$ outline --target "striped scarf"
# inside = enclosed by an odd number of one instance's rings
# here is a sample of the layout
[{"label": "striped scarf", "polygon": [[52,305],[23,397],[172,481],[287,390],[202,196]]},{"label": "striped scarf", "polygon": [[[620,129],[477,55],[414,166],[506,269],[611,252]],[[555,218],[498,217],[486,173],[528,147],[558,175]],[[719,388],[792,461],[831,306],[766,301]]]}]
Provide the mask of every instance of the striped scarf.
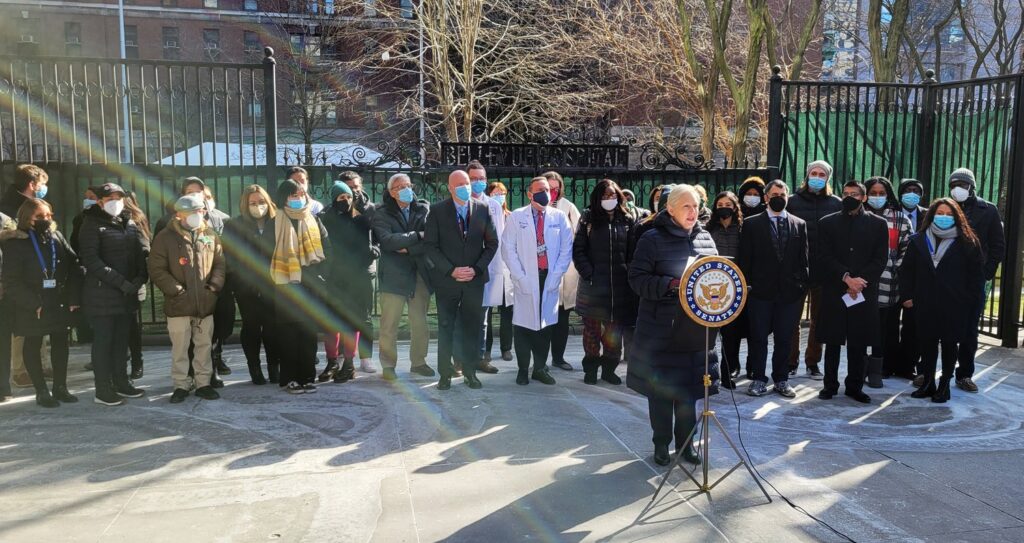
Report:
[{"label": "striped scarf", "polygon": [[[300,283],[302,277],[301,268],[318,263],[326,259],[317,221],[310,211],[310,200],[307,200],[306,207],[299,209],[292,209],[284,207],[275,219],[275,247],[271,262],[271,275],[275,284]],[[293,228],[292,220],[297,221],[297,228]]]}]

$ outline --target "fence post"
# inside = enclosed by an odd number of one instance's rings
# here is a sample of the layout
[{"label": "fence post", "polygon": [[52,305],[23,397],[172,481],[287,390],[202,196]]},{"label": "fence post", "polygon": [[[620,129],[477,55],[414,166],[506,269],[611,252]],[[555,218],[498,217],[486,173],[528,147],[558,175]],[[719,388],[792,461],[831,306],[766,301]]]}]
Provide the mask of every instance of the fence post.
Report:
[{"label": "fence post", "polygon": [[1024,192],[1017,182],[1024,177],[1024,114],[1021,110],[1024,105],[1024,75],[1017,75],[1014,96],[1014,123],[1011,132],[1012,143],[1011,152],[1011,169],[1006,178],[1008,185],[1007,204],[1004,217],[1007,247],[1000,283],[999,322],[998,332],[1003,347],[1018,348],[1019,320],[1021,307],[1021,284],[1024,273],[1024,247],[1022,247],[1024,221],[1021,216],[1024,211]]},{"label": "fence post", "polygon": [[772,75],[770,82],[768,118],[768,132],[766,165],[770,172],[773,179],[780,178],[782,143],[784,125],[782,115],[782,67],[776,64],[772,69]]},{"label": "fence post", "polygon": [[[935,186],[932,179],[934,147],[934,127],[936,99],[936,91],[935,86],[937,82],[934,71],[929,69],[925,73],[925,78],[923,82],[923,102],[920,121],[917,125],[917,151],[916,178],[932,190]],[[934,191],[928,191],[932,194],[925,194],[926,198],[936,198]]]},{"label": "fence post", "polygon": [[276,83],[276,62],[273,48],[268,46],[264,48],[263,70],[264,82],[263,104],[265,133],[265,173],[268,187],[272,195],[276,189],[280,174],[277,167],[277,145],[278,131],[276,109],[277,92]]}]

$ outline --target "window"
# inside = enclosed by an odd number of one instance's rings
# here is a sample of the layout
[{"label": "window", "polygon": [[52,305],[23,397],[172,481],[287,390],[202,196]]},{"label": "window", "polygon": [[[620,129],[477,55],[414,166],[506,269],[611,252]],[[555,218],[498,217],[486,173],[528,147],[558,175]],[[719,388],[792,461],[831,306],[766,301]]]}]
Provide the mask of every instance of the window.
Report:
[{"label": "window", "polygon": [[258,11],[258,5],[257,0],[244,0],[244,9],[247,11]]},{"label": "window", "polygon": [[81,56],[81,26],[79,22],[64,22],[64,28],[66,49],[65,53],[69,56]]},{"label": "window", "polygon": [[308,36],[297,34],[292,34],[290,38],[292,53],[296,55],[303,54],[312,57],[319,58],[321,54],[320,41],[320,37],[316,36]]},{"label": "window", "polygon": [[180,52],[179,31],[178,27],[162,27],[163,51],[163,58],[174,60],[180,58]]},{"label": "window", "polygon": [[210,58],[216,59],[220,54],[220,34],[219,29],[204,29],[203,33],[204,49]]},{"label": "window", "polygon": [[258,34],[252,31],[244,31],[244,40],[243,45],[245,54],[254,54],[260,52],[260,44]]},{"label": "window", "polygon": [[291,35],[290,38],[291,49],[293,54],[301,54],[303,47],[303,40],[301,35]]},{"label": "window", "polygon": [[320,58],[320,37],[316,36],[305,36],[305,54],[311,57]]},{"label": "window", "polygon": [[204,7],[214,9],[218,8],[218,0],[204,0]]},{"label": "window", "polygon": [[138,59],[139,57],[138,37],[137,26],[133,25],[125,25],[125,52],[126,58],[133,59]]}]

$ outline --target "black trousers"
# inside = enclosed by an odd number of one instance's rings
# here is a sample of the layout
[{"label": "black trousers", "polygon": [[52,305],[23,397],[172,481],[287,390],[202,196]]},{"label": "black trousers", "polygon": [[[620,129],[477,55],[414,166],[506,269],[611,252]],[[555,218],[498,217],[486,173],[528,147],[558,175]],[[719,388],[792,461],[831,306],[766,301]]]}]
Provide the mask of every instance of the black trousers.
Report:
[{"label": "black trousers", "polygon": [[977,306],[971,309],[973,310],[971,322],[975,324],[967,338],[959,344],[958,351],[958,359],[959,365],[956,369],[955,376],[957,379],[973,377],[975,370],[975,358],[978,346],[978,340],[980,320],[983,314],[987,299],[985,295],[985,282],[980,285],[980,300]]},{"label": "black trousers", "polygon": [[879,315],[881,328],[880,345],[871,346],[872,357],[881,357],[883,361],[883,372],[886,376],[901,373],[913,373],[914,367],[905,358],[900,345],[900,313],[901,305],[896,305],[879,309]]},{"label": "black trousers", "polygon": [[268,296],[262,296],[250,293],[244,294],[240,293],[236,296],[242,320],[240,335],[240,340],[250,373],[250,377],[255,377],[257,372],[262,373],[260,369],[261,362],[260,357],[261,348],[266,350],[267,369],[276,372],[280,362],[274,341],[275,333],[273,305]]},{"label": "black trousers", "polygon": [[91,351],[91,357],[93,365],[95,389],[99,392],[113,392],[110,386],[121,387],[129,385],[127,370],[127,356],[131,322],[134,317],[134,313],[118,315],[90,316],[90,320],[94,335]]},{"label": "black trousers", "polygon": [[214,313],[214,324],[212,348],[212,356],[215,362],[221,360],[224,342],[234,332],[235,308],[235,299],[232,291],[229,286],[218,293],[218,298]]},{"label": "black trousers", "polygon": [[128,345],[129,349],[131,366],[132,370],[143,368],[142,341],[142,330],[139,312],[135,312],[131,317],[130,322],[130,332]]},{"label": "black trousers", "polygon": [[747,306],[749,329],[748,346],[749,352],[748,363],[754,379],[767,383],[766,369],[769,334],[773,336],[772,381],[776,383],[788,380],[790,352],[795,329],[798,325],[802,306],[802,300],[787,302],[768,301],[751,298]]},{"label": "black trousers", "polygon": [[312,323],[291,322],[287,323],[276,323],[274,333],[280,352],[280,364],[279,385],[283,387],[293,381],[299,384],[305,384],[312,383],[316,376],[315,359],[318,347],[318,334]]},{"label": "black trousers", "polygon": [[693,429],[696,422],[695,400],[689,397],[673,399],[661,396],[652,395],[648,397],[649,416],[653,434],[652,440],[655,446],[670,445],[674,436],[676,450],[682,449],[687,445],[686,438]]},{"label": "black trousers", "polygon": [[514,339],[516,356],[519,370],[526,371],[530,368],[531,360],[535,371],[546,368],[551,338],[552,325],[538,330],[533,330],[519,326],[515,326],[515,335]]},{"label": "black trousers", "polygon": [[720,370],[722,382],[731,382],[731,372],[740,368],[741,366],[739,358],[740,345],[745,327],[745,322],[741,328],[734,322],[721,328],[722,353]]},{"label": "black trousers", "polygon": [[[847,352],[848,370],[845,380],[845,389],[848,394],[862,391],[864,383],[866,370],[865,357],[867,350],[866,345],[848,341],[846,348]],[[843,345],[827,345],[825,353],[824,388],[834,393],[838,392],[839,387],[838,374],[840,354]]]},{"label": "black trousers", "polygon": [[492,351],[494,338],[493,329],[493,320],[492,316],[496,309],[499,314],[499,347],[502,352],[511,351],[513,347],[513,342],[514,332],[512,323],[513,311],[513,306],[509,305],[502,305],[502,306],[486,308],[487,314],[485,318],[487,323],[486,341],[484,353],[488,354]]},{"label": "black trousers", "polygon": [[[482,338],[483,306],[483,285],[472,285],[439,288],[435,293],[437,309],[438,327],[438,370],[441,376],[450,377],[454,374],[453,358],[462,362],[464,375],[474,375],[479,357],[479,349]],[[457,324],[459,328],[459,341],[455,342],[455,328]]]},{"label": "black trousers", "polygon": [[[44,377],[41,352],[44,336],[28,336],[24,337],[23,358],[26,370],[29,375],[37,393],[47,391],[47,385]],[[66,382],[69,353],[69,340],[67,331],[63,330],[50,336],[50,353],[53,372],[53,389],[66,387]]]},{"label": "black trousers", "polygon": [[917,337],[915,310],[912,308],[905,308],[899,305],[899,310],[900,320],[902,325],[899,331],[899,336],[900,366],[911,372],[918,370],[919,366],[920,356],[919,341]]},{"label": "black trousers", "polygon": [[933,339],[924,342],[921,346],[921,351],[922,355],[920,365],[920,372],[929,379],[934,379],[939,353],[940,342],[941,344],[942,372],[941,376],[948,379],[953,378],[955,373],[958,356],[958,343],[954,341]]},{"label": "black trousers", "polygon": [[552,328],[551,345],[551,358],[553,362],[565,362],[564,357],[568,339],[569,331],[569,320],[571,309],[567,309],[563,306],[559,306],[558,321]]}]

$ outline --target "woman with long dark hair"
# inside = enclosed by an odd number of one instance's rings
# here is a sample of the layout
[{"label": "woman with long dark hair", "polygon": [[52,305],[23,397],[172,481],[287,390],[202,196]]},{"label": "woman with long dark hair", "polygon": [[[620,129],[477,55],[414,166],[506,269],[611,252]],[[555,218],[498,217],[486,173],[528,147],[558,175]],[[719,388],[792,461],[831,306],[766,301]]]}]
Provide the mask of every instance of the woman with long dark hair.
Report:
[{"label": "woman with long dark hair", "polygon": [[638,300],[629,285],[627,274],[632,251],[632,232],[636,225],[635,217],[626,210],[624,194],[618,184],[608,178],[597,183],[590,196],[590,204],[582,213],[573,244],[573,262],[580,276],[576,310],[583,319],[583,339],[585,354],[582,364],[585,372],[584,383],[597,384],[597,368],[601,368],[601,379],[611,384],[621,384],[621,379],[615,374],[622,352],[622,338],[624,327],[634,325]]},{"label": "woman with long dark hair", "polygon": [[[719,255],[735,260],[739,252],[740,235],[744,217],[741,207],[741,203],[735,194],[730,191],[723,191],[717,195],[712,203],[712,217],[706,227],[715,243]],[[722,349],[722,386],[729,389],[734,389],[733,375],[738,374],[740,367],[739,358],[740,342],[747,334],[748,323],[744,313],[739,317],[721,329]]]},{"label": "woman with long dark hair", "polygon": [[[141,379],[144,374],[144,364],[142,352],[140,309],[131,320],[131,326],[129,338],[130,379]],[[150,225],[148,219],[138,203],[137,198],[134,192],[129,192],[124,199],[125,210],[129,213],[133,220],[139,227],[139,234],[144,240],[145,245],[149,246],[152,240],[150,236]],[[147,286],[143,285],[138,292],[138,296],[140,303],[145,301],[148,293]]]},{"label": "woman with long dark hair", "polygon": [[[966,309],[981,303],[978,298],[981,294],[974,286],[983,269],[984,254],[977,236],[957,203],[948,197],[934,200],[926,215],[923,230],[912,236],[900,269],[900,289],[904,307],[913,308],[917,326],[917,334],[922,355],[920,364],[921,372],[925,377],[923,384],[911,396],[915,398],[931,398],[933,402],[940,403],[950,400],[950,382],[954,377],[959,344],[969,338],[976,323]],[[934,380],[940,343],[943,370],[937,387]]]}]

